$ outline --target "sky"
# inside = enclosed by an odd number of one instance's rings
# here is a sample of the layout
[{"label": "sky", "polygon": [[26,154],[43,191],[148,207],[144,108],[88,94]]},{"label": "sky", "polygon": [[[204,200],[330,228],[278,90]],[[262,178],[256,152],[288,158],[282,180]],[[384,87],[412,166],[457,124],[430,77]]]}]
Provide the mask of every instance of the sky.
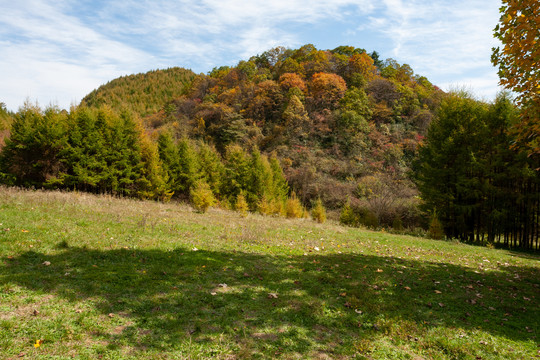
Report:
[{"label": "sky", "polygon": [[490,102],[499,90],[496,69],[490,64],[491,48],[499,45],[493,37],[493,30],[499,19],[501,0],[233,0],[0,0],[0,101],[15,112],[27,99],[44,107],[51,105],[67,108],[78,103],[87,93],[120,76],[179,66],[205,74],[217,66],[230,66],[277,46],[296,48],[311,43],[319,49],[334,49],[342,44],[379,52],[381,59],[391,58],[410,65],[416,74],[422,75],[444,90],[464,88],[473,92],[478,97]]}]

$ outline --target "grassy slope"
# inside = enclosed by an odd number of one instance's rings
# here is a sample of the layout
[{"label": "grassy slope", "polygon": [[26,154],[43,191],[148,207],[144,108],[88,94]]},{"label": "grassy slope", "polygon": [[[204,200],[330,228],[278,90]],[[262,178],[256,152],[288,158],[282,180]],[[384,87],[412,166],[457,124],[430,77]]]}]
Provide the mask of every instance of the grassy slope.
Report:
[{"label": "grassy slope", "polygon": [[[186,206],[54,192],[34,192],[0,188],[0,357],[81,358],[296,358],[453,359],[520,359],[537,357],[538,349],[540,261],[538,256],[511,252],[319,224],[304,219],[295,221],[250,215],[245,219],[234,213],[215,210],[199,215]],[[33,346],[38,338],[44,341],[40,347]]]}]

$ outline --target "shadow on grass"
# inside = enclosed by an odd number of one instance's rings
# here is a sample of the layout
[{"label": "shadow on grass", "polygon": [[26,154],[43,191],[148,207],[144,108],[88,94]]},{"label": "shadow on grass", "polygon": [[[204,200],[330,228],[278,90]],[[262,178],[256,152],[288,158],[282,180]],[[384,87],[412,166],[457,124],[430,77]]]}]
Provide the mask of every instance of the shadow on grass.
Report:
[{"label": "shadow on grass", "polygon": [[520,341],[534,340],[540,317],[538,298],[540,276],[538,269],[489,264],[489,270],[467,268],[448,264],[353,254],[317,254],[305,256],[263,255],[234,252],[193,251],[183,247],[172,251],[152,250],[95,250],[69,247],[52,256],[30,251],[15,257],[4,258],[0,270],[0,285],[7,289],[10,285],[18,285],[34,291],[55,294],[74,304],[90,301],[106,322],[109,312],[126,321],[117,332],[96,334],[113,344],[169,349],[189,340],[201,344],[225,340],[241,349],[247,347],[265,352],[294,352],[305,354],[317,347],[340,353],[351,353],[359,340],[388,335],[403,342],[412,341],[434,327],[481,329],[494,335]]}]

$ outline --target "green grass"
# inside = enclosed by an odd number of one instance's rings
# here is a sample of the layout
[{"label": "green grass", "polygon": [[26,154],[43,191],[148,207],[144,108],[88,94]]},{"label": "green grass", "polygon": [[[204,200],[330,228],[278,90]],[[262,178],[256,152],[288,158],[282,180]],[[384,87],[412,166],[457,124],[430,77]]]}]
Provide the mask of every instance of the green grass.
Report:
[{"label": "green grass", "polygon": [[[239,214],[213,209],[205,214],[194,213],[188,206],[102,197],[76,193],[28,191],[0,188],[0,358],[79,359],[153,358],[158,359],[234,359],[238,358],[329,359],[524,359],[540,357],[538,344],[540,279],[540,263],[537,255],[341,227],[334,224],[318,224],[310,220],[290,220]],[[44,340],[39,348],[34,346],[37,340]]]}]

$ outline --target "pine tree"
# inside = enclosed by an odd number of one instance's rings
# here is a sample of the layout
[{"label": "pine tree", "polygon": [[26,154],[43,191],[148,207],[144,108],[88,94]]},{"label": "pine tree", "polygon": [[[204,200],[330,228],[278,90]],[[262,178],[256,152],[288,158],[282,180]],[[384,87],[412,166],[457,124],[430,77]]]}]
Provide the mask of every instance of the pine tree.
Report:
[{"label": "pine tree", "polygon": [[198,177],[208,183],[214,195],[220,197],[222,193],[222,190],[225,173],[225,169],[220,156],[217,152],[214,147],[202,142],[198,144],[197,158],[198,168]]},{"label": "pine tree", "polygon": [[36,105],[32,105],[27,102],[23,108],[16,114],[11,129],[11,134],[2,150],[0,161],[4,182],[12,185],[33,186],[37,187],[48,186],[56,187],[62,184],[60,176],[63,166],[61,159],[61,153],[66,145],[66,136],[65,115],[56,108],[49,108],[44,112]]},{"label": "pine tree", "polygon": [[210,207],[216,204],[216,200],[208,184],[202,181],[199,181],[191,188],[190,193],[191,200],[194,207],[198,212],[205,213],[208,209]]},{"label": "pine tree", "polygon": [[190,194],[190,191],[198,180],[198,167],[196,154],[193,148],[187,139],[183,139],[177,143],[178,151],[178,155],[179,171],[177,176],[178,180],[177,187],[179,194],[186,196]]},{"label": "pine tree", "polygon": [[312,218],[318,222],[319,223],[324,223],[326,220],[326,210],[320,198],[318,198],[315,203],[312,209],[311,214]]},{"label": "pine tree", "polygon": [[[225,157],[225,177],[226,181],[223,184],[223,195],[235,200],[240,192],[247,190],[249,188],[250,174],[250,165],[249,158],[245,151],[240,147],[236,145],[227,146]],[[246,197],[249,198],[250,194],[246,194]]]},{"label": "pine tree", "polygon": [[178,149],[174,143],[172,136],[169,132],[161,132],[158,137],[157,141],[159,157],[161,161],[163,169],[165,173],[167,178],[167,182],[172,191],[178,191],[178,178],[180,170],[178,151]]},{"label": "pine tree", "polygon": [[249,207],[245,197],[243,193],[239,193],[236,199],[235,208],[235,210],[240,213],[243,217],[247,216],[248,210],[249,212]]}]

